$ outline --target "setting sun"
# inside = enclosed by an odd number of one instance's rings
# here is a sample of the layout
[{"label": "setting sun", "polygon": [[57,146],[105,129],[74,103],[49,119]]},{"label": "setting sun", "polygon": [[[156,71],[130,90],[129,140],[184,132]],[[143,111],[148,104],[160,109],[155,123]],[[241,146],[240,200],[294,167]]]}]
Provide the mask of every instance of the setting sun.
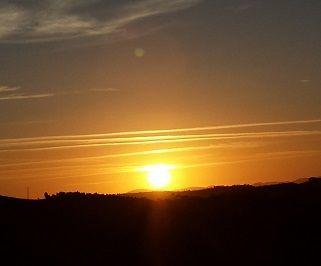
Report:
[{"label": "setting sun", "polygon": [[166,187],[170,184],[171,178],[171,174],[170,170],[173,168],[169,166],[162,164],[158,164],[156,165],[146,166],[143,170],[147,172],[147,180],[151,188],[156,189],[161,189]]}]

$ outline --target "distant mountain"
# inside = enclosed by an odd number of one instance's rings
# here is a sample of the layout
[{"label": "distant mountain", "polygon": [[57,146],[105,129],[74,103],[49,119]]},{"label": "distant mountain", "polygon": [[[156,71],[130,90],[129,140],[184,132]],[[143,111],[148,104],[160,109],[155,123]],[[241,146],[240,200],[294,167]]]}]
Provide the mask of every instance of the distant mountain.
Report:
[{"label": "distant mountain", "polygon": [[258,182],[251,185],[255,186],[264,186],[275,185],[279,184],[290,183],[301,184],[307,182],[311,179],[320,179],[321,177],[309,177],[307,178],[299,178],[292,181],[284,182],[275,182],[277,181],[271,182]]},{"label": "distant mountain", "polygon": [[246,191],[253,190],[256,188],[263,188],[272,186],[281,186],[303,184],[308,183],[313,181],[311,180],[317,180],[321,182],[321,178],[317,177],[313,177],[309,178],[303,178],[290,182],[265,182],[257,183],[250,185],[244,185],[222,186],[200,187],[192,187],[179,190],[169,191],[161,191],[145,190],[143,189],[135,190],[121,195],[125,196],[137,198],[160,199],[164,199],[184,197],[186,196],[191,197],[209,197],[215,195],[220,195],[228,193],[235,191]]},{"label": "distant mountain", "polygon": [[144,189],[134,189],[136,190],[132,190],[123,194],[126,194],[124,195],[129,194],[144,193],[148,192],[152,192],[152,190]]},{"label": "distant mountain", "polygon": [[130,194],[142,193],[157,192],[176,192],[193,191],[207,189],[206,187],[188,187],[186,188],[174,190],[168,190],[170,191],[163,190],[165,191],[159,190],[142,189],[138,189],[132,190],[123,194]]},{"label": "distant mountain", "polygon": [[[174,190],[170,190],[168,191],[144,189],[138,189],[132,190],[121,195],[138,196],[142,196],[143,194],[148,195],[152,194],[156,194],[156,195],[161,193],[165,194],[163,196],[167,194],[174,194],[177,192],[184,192],[201,191],[211,189],[215,189],[231,187],[232,186],[210,186],[206,187],[188,187],[180,189]],[[258,187],[264,186],[268,186],[282,184],[287,184],[291,183],[300,184],[307,182],[311,179],[315,178],[321,180],[321,177],[309,177],[307,178],[299,178],[292,181],[282,182],[273,181],[269,182],[259,182],[251,184],[251,186]],[[241,185],[233,185],[236,186],[243,186]],[[142,195],[137,195],[137,194],[141,194]]]},{"label": "distant mountain", "polygon": [[251,185],[256,186],[258,187],[259,186],[266,186],[279,184],[286,183],[284,182],[258,182]]}]

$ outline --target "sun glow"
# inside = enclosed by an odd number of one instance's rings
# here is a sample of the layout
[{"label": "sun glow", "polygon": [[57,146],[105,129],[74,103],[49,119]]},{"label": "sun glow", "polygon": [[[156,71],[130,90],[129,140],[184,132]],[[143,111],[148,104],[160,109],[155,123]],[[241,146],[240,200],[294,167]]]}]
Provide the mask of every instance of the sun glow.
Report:
[{"label": "sun glow", "polygon": [[156,165],[152,165],[144,167],[144,171],[148,172],[147,173],[147,179],[149,186],[153,188],[154,189],[162,189],[166,187],[170,184],[171,178],[171,174],[170,170],[173,168],[171,166],[163,164],[158,164]]}]

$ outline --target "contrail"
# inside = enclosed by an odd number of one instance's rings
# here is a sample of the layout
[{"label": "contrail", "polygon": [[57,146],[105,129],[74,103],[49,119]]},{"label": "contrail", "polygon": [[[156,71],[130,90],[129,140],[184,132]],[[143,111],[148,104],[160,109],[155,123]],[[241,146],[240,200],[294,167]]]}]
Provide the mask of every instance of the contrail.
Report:
[{"label": "contrail", "polygon": [[170,133],[187,132],[204,131],[224,129],[244,128],[283,125],[307,124],[320,123],[321,119],[316,119],[312,120],[303,120],[289,121],[275,122],[253,123],[240,124],[222,125],[215,126],[197,127],[185,128],[167,129],[151,130],[131,131],[115,132],[99,134],[86,134],[72,135],[50,136],[35,137],[27,138],[5,139],[0,139],[0,143],[5,142],[10,142],[17,141],[15,142],[23,141],[52,140],[66,140],[95,138],[99,138],[116,136],[120,136],[141,135]]},{"label": "contrail", "polygon": [[[189,142],[209,141],[222,140],[228,140],[258,138],[288,137],[303,136],[320,135],[321,131],[279,131],[277,132],[257,132],[235,133],[211,134],[175,135],[163,136],[118,138],[96,139],[70,140],[50,140],[18,142],[0,144],[0,152],[36,151],[64,149],[85,148],[95,147],[116,146],[142,145],[174,143]],[[40,146],[42,145],[49,145],[47,146]],[[30,146],[32,147],[25,147]]]}]

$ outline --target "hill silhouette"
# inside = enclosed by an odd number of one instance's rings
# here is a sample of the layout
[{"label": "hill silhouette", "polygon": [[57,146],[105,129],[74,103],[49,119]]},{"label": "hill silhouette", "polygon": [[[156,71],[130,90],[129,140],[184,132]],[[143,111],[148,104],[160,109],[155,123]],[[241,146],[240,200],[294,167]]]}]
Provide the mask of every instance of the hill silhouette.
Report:
[{"label": "hill silhouette", "polygon": [[202,265],[206,264],[223,265],[320,265],[321,178],[310,178],[304,182],[257,186],[250,185],[209,188],[202,190],[175,192],[150,192],[112,195],[89,194],[77,192],[66,193],[62,192],[52,195],[45,194],[46,200],[26,200],[4,197],[0,197],[1,261],[8,261],[3,265],[180,265]]}]

